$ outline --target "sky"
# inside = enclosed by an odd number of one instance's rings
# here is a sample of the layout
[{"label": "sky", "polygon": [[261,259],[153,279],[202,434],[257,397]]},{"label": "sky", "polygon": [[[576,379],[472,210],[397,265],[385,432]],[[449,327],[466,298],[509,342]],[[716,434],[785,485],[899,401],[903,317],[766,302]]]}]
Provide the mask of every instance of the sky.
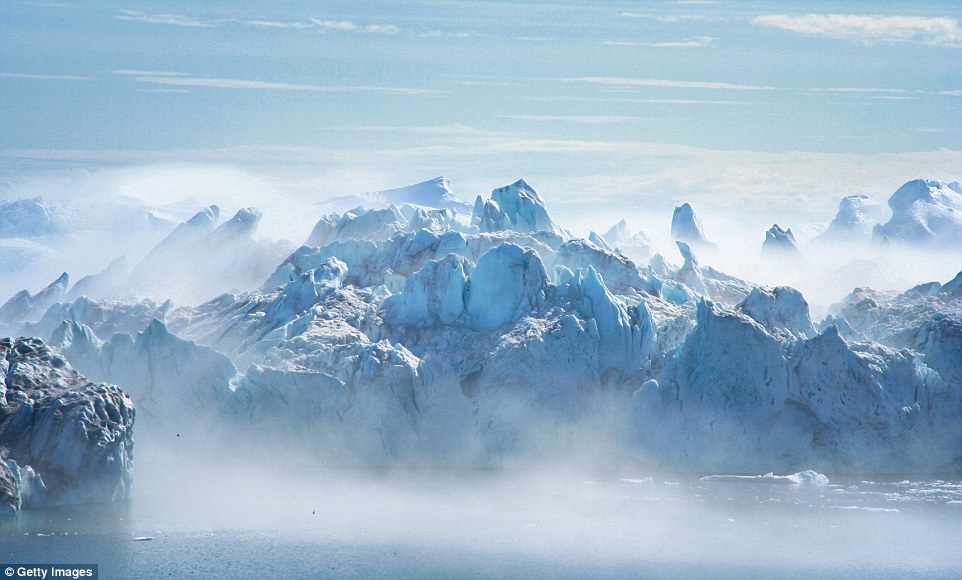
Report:
[{"label": "sky", "polygon": [[[445,174],[464,200],[524,176],[561,213],[576,216],[588,211],[664,210],[684,200],[708,209],[771,212],[830,220],[842,194],[867,193],[883,201],[904,182],[917,177],[950,181],[962,179],[962,7],[958,2],[735,2],[730,0],[501,2],[497,1],[154,2],[2,0],[0,10],[0,198],[34,195],[48,182],[143,167],[163,196],[175,197],[198,189],[186,182],[199,171],[270,184],[270,191],[322,198],[400,186]],[[164,180],[184,183],[182,188],[159,187]],[[89,195],[89,179],[74,194]]]}]

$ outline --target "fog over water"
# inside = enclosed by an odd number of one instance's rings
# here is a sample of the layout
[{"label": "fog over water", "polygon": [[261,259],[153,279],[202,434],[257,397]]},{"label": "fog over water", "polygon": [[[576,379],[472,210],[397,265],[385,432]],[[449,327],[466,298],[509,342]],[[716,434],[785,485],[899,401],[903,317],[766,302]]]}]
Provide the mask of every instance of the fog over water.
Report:
[{"label": "fog over water", "polygon": [[205,577],[537,577],[898,577],[951,578],[962,564],[962,484],[942,481],[873,481],[844,477],[825,485],[703,480],[691,474],[653,473],[631,469],[586,472],[573,468],[498,471],[430,470],[354,470],[256,465],[220,465],[202,462],[153,463],[147,458],[138,464],[136,493],[126,502],[26,511],[18,519],[0,521],[4,561],[99,563],[102,578]]}]

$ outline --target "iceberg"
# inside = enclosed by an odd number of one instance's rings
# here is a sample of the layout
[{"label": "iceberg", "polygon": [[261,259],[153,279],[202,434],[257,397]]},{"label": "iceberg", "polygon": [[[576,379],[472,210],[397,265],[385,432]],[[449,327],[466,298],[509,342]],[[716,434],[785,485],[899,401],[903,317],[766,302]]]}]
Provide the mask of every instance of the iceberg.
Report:
[{"label": "iceberg", "polygon": [[790,228],[786,230],[775,224],[767,232],[762,247],[763,255],[771,256],[798,254],[797,243],[795,237]]},{"label": "iceberg", "polygon": [[909,244],[935,246],[949,250],[962,248],[962,186],[957,182],[947,184],[943,182],[918,179],[904,184],[889,199],[888,204],[892,211],[892,217],[887,223],[874,226],[873,238],[879,241],[886,240]]},{"label": "iceberg", "polygon": [[711,482],[735,482],[758,483],[785,484],[799,485],[822,486],[830,484],[829,478],[822,474],[812,470],[806,470],[799,472],[782,476],[776,475],[772,472],[762,475],[713,475],[702,477],[701,480]]},{"label": "iceberg", "polygon": [[47,202],[41,197],[0,201],[0,238],[34,238],[62,234],[68,231],[69,227],[67,220],[61,215],[55,206]]},{"label": "iceberg", "polygon": [[442,176],[427,181],[403,187],[354,195],[330,198],[323,204],[335,207],[351,207],[362,206],[372,208],[381,208],[392,205],[398,207],[406,204],[425,208],[442,209],[449,209],[459,213],[467,213],[471,212],[471,206],[459,198],[452,189],[449,180]]},{"label": "iceberg", "polygon": [[0,369],[3,379],[0,385],[0,508],[14,513],[24,504],[62,504],[121,499],[127,497],[132,481],[132,436],[135,414],[132,400],[117,386],[92,383],[71,368],[64,358],[54,353],[39,339],[7,339],[0,339]]},{"label": "iceberg", "polygon": [[714,246],[705,235],[703,226],[701,221],[690,204],[686,202],[674,209],[671,225],[671,234],[672,240],[684,242],[689,244],[709,246]]},{"label": "iceberg", "polygon": [[851,195],[845,197],[841,200],[837,214],[826,230],[816,239],[824,242],[853,240],[851,241],[867,240],[871,239],[873,227],[881,221],[883,216],[883,207],[868,195]]},{"label": "iceberg", "polygon": [[480,208],[475,203],[475,212],[472,218],[472,223],[477,223],[481,232],[493,232],[509,230],[517,232],[530,232],[547,231],[562,236],[566,234],[551,218],[540,195],[522,179],[512,184],[493,190],[490,199],[483,202]]}]

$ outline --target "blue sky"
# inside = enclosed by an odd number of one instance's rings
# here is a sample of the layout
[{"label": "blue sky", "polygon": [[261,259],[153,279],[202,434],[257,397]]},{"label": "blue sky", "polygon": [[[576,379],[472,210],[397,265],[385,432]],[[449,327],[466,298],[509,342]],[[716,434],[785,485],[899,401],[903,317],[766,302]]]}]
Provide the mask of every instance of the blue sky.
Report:
[{"label": "blue sky", "polygon": [[588,201],[660,207],[693,197],[718,206],[765,202],[790,210],[833,207],[842,194],[858,192],[885,197],[910,178],[959,179],[962,175],[962,7],[952,2],[821,2],[645,1],[511,2],[427,1],[385,2],[73,2],[5,0],[0,4],[0,151],[4,196],[20,194],[18,176],[27,171],[186,163],[232,167],[270,176],[276,186],[331,195],[395,186],[445,174],[465,199],[523,176],[572,212]]}]

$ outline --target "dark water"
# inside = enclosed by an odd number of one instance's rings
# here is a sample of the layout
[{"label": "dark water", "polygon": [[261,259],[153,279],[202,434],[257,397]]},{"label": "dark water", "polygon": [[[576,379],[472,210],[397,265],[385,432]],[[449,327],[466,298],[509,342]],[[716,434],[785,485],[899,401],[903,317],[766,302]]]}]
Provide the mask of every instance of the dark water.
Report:
[{"label": "dark water", "polygon": [[962,482],[941,480],[873,482],[841,479],[824,486],[700,480],[692,476],[636,473],[584,476],[555,472],[528,473],[272,471],[265,476],[249,469],[212,469],[173,465],[138,467],[137,495],[126,502],[29,511],[0,522],[0,560],[4,563],[97,563],[101,578],[301,578],[332,577],[445,578],[478,577],[664,577],[758,577],[957,578],[962,576]]}]

